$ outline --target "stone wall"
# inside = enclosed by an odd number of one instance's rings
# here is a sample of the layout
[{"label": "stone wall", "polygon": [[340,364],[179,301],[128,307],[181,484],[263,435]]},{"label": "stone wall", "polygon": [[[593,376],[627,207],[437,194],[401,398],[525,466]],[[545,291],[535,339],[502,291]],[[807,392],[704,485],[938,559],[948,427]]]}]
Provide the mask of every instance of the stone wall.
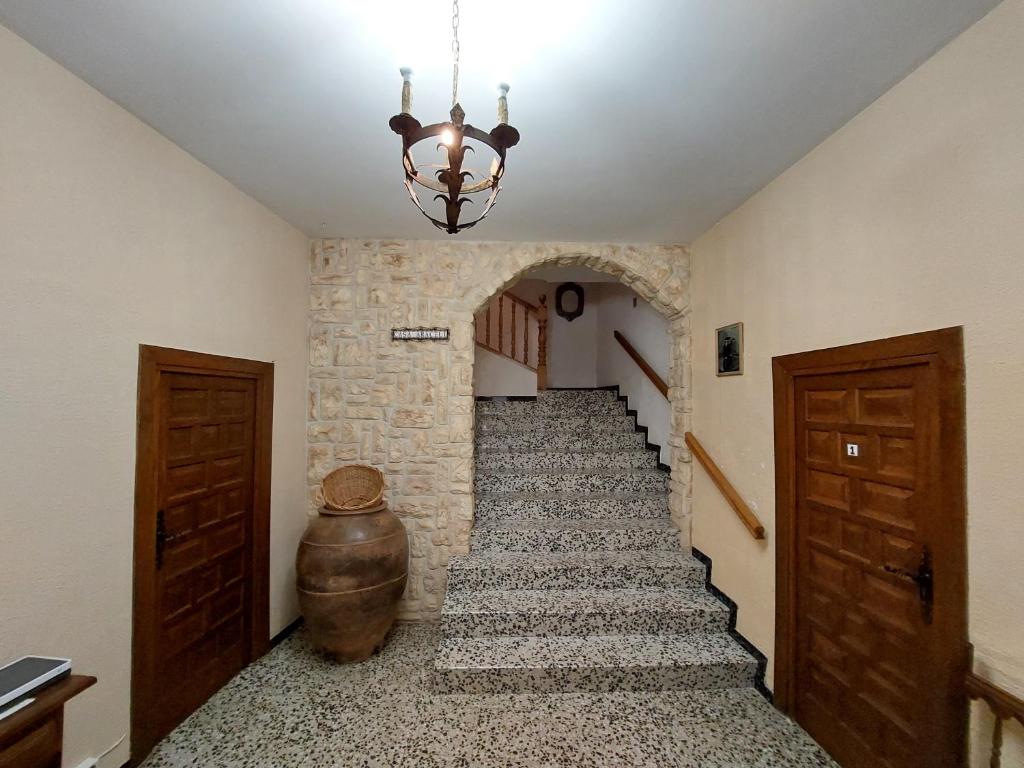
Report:
[{"label": "stone wall", "polygon": [[[319,482],[328,471],[350,461],[381,467],[387,478],[386,497],[410,533],[410,578],[400,613],[402,619],[437,619],[444,594],[448,556],[467,552],[473,517],[473,315],[487,300],[533,267],[581,265],[615,275],[669,318],[673,338],[669,379],[672,422],[673,465],[670,508],[688,546],[689,536],[690,463],[681,435],[690,427],[690,379],[689,252],[682,246],[636,245],[477,243],[461,241],[386,241],[318,240],[311,243],[309,337],[308,460],[309,510],[313,515],[321,502]],[[391,327],[439,326],[451,328],[450,342],[391,342]]]}]

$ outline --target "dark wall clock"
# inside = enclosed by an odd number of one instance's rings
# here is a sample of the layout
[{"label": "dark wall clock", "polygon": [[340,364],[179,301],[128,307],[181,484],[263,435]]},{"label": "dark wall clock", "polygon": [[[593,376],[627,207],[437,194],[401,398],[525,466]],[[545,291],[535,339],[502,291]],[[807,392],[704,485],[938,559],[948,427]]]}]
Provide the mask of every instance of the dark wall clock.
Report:
[{"label": "dark wall clock", "polygon": [[[555,297],[555,305],[556,313],[570,322],[583,314],[584,308],[584,293],[581,285],[571,282],[566,282],[557,287]],[[566,294],[571,294],[570,298],[566,299]]]}]

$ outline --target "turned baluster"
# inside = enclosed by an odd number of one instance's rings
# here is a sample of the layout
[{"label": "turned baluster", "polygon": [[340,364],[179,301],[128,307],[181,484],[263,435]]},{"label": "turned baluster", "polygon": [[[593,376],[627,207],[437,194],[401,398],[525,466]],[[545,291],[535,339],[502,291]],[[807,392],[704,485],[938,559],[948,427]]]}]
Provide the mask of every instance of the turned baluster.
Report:
[{"label": "turned baluster", "polygon": [[537,312],[538,330],[538,354],[537,377],[537,386],[538,390],[543,390],[547,388],[547,330],[548,310],[546,304],[546,295],[539,296],[539,307]]}]

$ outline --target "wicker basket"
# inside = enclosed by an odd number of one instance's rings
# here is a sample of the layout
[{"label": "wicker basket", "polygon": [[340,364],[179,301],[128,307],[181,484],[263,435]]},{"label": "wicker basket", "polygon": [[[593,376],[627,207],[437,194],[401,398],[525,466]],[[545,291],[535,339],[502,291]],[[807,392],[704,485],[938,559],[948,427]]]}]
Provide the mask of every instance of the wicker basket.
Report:
[{"label": "wicker basket", "polygon": [[378,469],[362,465],[346,465],[338,468],[329,473],[322,482],[322,487],[326,510],[349,512],[367,509],[380,505],[384,488],[384,476]]}]

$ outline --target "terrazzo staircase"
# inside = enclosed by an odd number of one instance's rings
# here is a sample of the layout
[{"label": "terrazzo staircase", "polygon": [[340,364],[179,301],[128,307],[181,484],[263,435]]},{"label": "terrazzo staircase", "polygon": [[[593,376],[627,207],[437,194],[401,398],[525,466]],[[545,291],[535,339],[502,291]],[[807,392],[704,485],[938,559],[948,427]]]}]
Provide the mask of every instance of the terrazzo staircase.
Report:
[{"label": "terrazzo staircase", "polygon": [[468,693],[662,690],[753,686],[758,662],[730,633],[730,610],[705,588],[706,567],[682,547],[668,510],[668,476],[615,392],[606,390],[542,391],[536,400],[483,400],[476,405],[476,522],[469,555],[452,557],[448,569],[448,587],[442,611],[442,639],[435,658],[434,687],[441,693]]}]

